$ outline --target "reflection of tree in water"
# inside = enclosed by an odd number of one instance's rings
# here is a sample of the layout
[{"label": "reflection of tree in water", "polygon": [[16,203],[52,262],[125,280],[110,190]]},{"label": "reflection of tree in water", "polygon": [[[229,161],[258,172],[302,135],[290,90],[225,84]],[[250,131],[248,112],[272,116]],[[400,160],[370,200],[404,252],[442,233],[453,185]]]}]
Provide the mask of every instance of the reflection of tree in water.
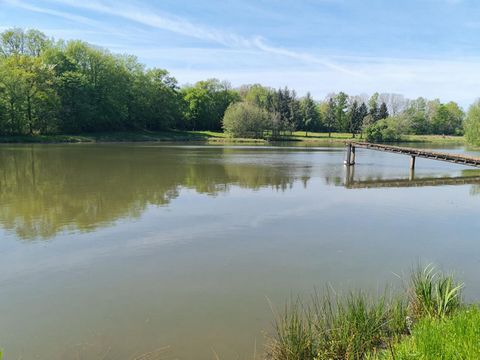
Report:
[{"label": "reflection of tree in water", "polygon": [[476,195],[480,195],[480,185],[472,185],[470,189],[470,195],[474,196]]},{"label": "reflection of tree in water", "polygon": [[219,148],[174,148],[162,147],[69,145],[65,146],[6,147],[0,149],[0,225],[23,239],[49,238],[61,231],[77,229],[87,231],[112,222],[123,217],[139,217],[148,205],[165,205],[178,196],[182,187],[191,188],[200,193],[212,195],[228,191],[231,185],[252,189],[267,187],[284,190],[291,186],[296,179],[308,180],[308,168],[297,169],[270,163],[262,164],[247,162],[234,163],[235,151]]}]

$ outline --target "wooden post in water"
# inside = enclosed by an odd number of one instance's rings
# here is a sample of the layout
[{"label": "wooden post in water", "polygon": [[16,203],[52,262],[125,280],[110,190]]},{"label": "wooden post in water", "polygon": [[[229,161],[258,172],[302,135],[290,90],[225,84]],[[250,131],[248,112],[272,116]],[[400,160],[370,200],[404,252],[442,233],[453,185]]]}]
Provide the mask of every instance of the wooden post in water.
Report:
[{"label": "wooden post in water", "polygon": [[354,181],[354,177],[355,167],[348,166],[346,167],[345,182],[345,186],[350,186]]},{"label": "wooden post in water", "polygon": [[347,144],[347,148],[346,161],[345,159],[344,163],[346,166],[350,166],[351,164],[352,145],[349,143]]},{"label": "wooden post in water", "polygon": [[411,156],[410,166],[410,170],[414,170],[415,168],[416,157],[415,156]]},{"label": "wooden post in water", "polygon": [[356,151],[355,153],[356,149],[355,146],[352,146],[352,152],[351,161],[350,165],[355,165],[356,159]]}]

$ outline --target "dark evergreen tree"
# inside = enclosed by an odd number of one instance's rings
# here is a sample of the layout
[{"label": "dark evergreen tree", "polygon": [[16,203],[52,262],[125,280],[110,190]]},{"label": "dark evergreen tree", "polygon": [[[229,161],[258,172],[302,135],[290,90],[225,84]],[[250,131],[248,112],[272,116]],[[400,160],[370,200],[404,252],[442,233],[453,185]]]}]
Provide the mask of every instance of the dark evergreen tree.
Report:
[{"label": "dark evergreen tree", "polygon": [[389,115],[386,103],[384,102],[382,102],[378,112],[378,119],[376,120],[385,119],[389,117]]},{"label": "dark evergreen tree", "polygon": [[300,103],[301,111],[301,123],[298,129],[305,131],[305,136],[308,136],[308,131],[317,131],[320,126],[320,114],[317,107],[309,92],[303,99],[302,98]]},{"label": "dark evergreen tree", "polygon": [[363,102],[361,106],[358,106],[358,102],[355,100],[350,107],[348,114],[348,116],[350,131],[351,132],[353,137],[360,131],[363,122],[363,118],[366,116],[367,111],[366,106]]}]

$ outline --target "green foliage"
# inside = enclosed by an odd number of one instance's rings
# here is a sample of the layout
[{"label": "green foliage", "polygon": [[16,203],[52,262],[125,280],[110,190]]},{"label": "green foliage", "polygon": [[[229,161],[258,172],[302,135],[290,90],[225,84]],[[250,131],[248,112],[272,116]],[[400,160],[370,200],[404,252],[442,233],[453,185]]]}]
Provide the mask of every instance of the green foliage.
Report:
[{"label": "green foliage", "polygon": [[465,122],[465,133],[466,139],[469,143],[473,145],[480,146],[480,100],[478,100],[473,104],[471,105],[468,111],[467,116]]},{"label": "green foliage", "polygon": [[263,109],[268,110],[271,106],[272,99],[274,94],[275,90],[265,87],[259,84],[252,85],[242,86],[239,91],[240,95],[244,101],[255,104],[256,105]]},{"label": "green foliage", "polygon": [[348,105],[348,95],[343,92],[338,93],[334,98],[335,108],[335,113],[336,129],[341,132],[350,132],[350,127],[349,120],[347,115]]},{"label": "green foliage", "polygon": [[195,86],[184,88],[182,94],[186,105],[185,110],[185,128],[191,130],[220,130],[222,126],[222,119],[227,108],[232,103],[240,100],[239,94],[232,90],[229,82],[221,82],[216,79],[209,79],[211,80],[201,81],[195,84]]},{"label": "green foliage", "polygon": [[411,360],[444,359],[480,359],[480,310],[477,305],[459,310],[449,318],[443,319],[423,318],[414,327],[411,336],[405,338],[389,350],[372,357],[379,360]]},{"label": "green foliage", "polygon": [[364,129],[366,140],[370,142],[392,142],[401,140],[401,137],[403,133],[400,125],[399,118],[395,117],[384,119],[378,121],[368,126]]},{"label": "green foliage", "polygon": [[331,132],[335,131],[334,130],[335,122],[336,118],[335,113],[335,106],[336,108],[335,102],[333,98],[330,98],[326,107],[324,118],[324,123],[329,134],[329,138],[331,136]]},{"label": "green foliage", "polygon": [[0,61],[0,134],[36,134],[93,132],[132,129],[156,130],[170,128],[181,122],[182,112],[181,99],[176,82],[165,70],[157,69],[146,70],[132,57],[118,56],[80,41],[71,41],[65,44],[61,42],[55,43],[47,39],[41,32],[30,30],[12,29],[1,34],[0,49],[4,57]]},{"label": "green foliage", "polygon": [[377,348],[381,348],[392,336],[406,333],[406,307],[403,302],[391,297],[383,296],[376,300],[361,292],[352,292],[343,297],[328,290],[322,297],[316,293],[308,304],[298,299],[285,307],[284,313],[276,318],[275,325],[275,335],[267,348],[267,358],[277,360],[303,359],[307,360],[352,359],[360,359],[370,352]]},{"label": "green foliage", "polygon": [[[461,297],[462,286],[455,281],[452,276],[447,276],[435,271],[433,266],[429,265],[423,269],[414,270],[407,285],[407,296],[402,298],[384,295],[376,298],[369,297],[364,292],[351,292],[345,296],[328,290],[321,296],[316,293],[308,303],[298,299],[286,306],[282,315],[276,317],[274,334],[267,346],[267,358],[274,360],[303,359],[307,360],[382,359],[478,359],[478,344],[480,340],[480,310],[476,307],[466,310],[462,308]],[[454,350],[456,345],[464,356],[454,357]],[[442,357],[443,353],[451,356]],[[446,334],[447,343],[443,335]]]},{"label": "green foliage", "polygon": [[267,347],[267,358],[277,360],[308,360],[316,358],[316,338],[315,329],[310,318],[311,314],[309,313],[301,299],[297,299],[291,303],[286,305],[282,314],[276,316],[275,323],[275,337]]},{"label": "green foliage", "polygon": [[449,315],[458,309],[461,303],[461,292],[464,285],[455,282],[453,276],[449,275],[445,275],[435,270],[434,266],[429,265],[422,270],[418,268],[412,275],[412,284],[410,298],[410,306],[412,314],[417,318],[427,317],[433,317],[442,318]]},{"label": "green foliage", "polygon": [[291,91],[286,87],[283,89],[279,89],[273,93],[269,110],[272,114],[272,125],[273,137],[277,137],[283,132],[287,132],[292,133],[302,122],[300,103],[297,98],[295,91]]},{"label": "green foliage", "polygon": [[309,93],[305,97],[300,100],[301,118],[301,122],[298,127],[299,130],[304,130],[307,136],[309,131],[316,131],[320,130],[321,124],[321,116],[318,108],[316,104]]},{"label": "green foliage", "polygon": [[424,98],[420,97],[411,101],[406,109],[405,108],[404,115],[408,120],[410,129],[412,133],[417,135],[426,134],[429,132],[429,125],[427,117],[427,102]]},{"label": "green foliage", "polygon": [[457,135],[461,132],[464,115],[464,113],[456,103],[452,102],[445,104],[441,104],[437,107],[435,112],[432,117],[431,124],[431,132],[434,134],[441,134],[450,135],[457,134]]},{"label": "green foliage", "polygon": [[269,120],[269,116],[267,112],[256,105],[245,102],[231,104],[227,109],[223,121],[223,128],[226,133],[232,137],[247,138],[262,138],[266,130],[270,128]]},{"label": "green foliage", "polygon": [[411,133],[416,134],[428,134],[451,135],[463,135],[463,122],[465,115],[462,109],[454,102],[443,104],[438,100],[428,101],[421,97],[415,100],[412,100],[402,114],[407,120]]},{"label": "green foliage", "polygon": [[384,102],[382,102],[378,112],[378,120],[385,119],[389,117],[389,115],[386,103]]},{"label": "green foliage", "polygon": [[368,110],[364,102],[359,107],[357,101],[355,100],[350,107],[348,114],[348,118],[350,131],[354,137],[361,130],[364,120],[368,113]]},{"label": "green foliage", "polygon": [[[15,134],[28,133],[33,134],[36,129],[46,132],[55,128],[56,122],[56,114],[55,110],[58,105],[58,99],[53,89],[53,72],[51,67],[45,64],[38,58],[22,55],[16,55],[4,59],[0,63],[0,101],[4,110],[4,116],[0,125],[0,132]],[[47,118],[51,119],[47,124],[46,120]]]},{"label": "green foliage", "polygon": [[[233,89],[229,83],[211,79],[180,89],[175,78],[164,69],[147,69],[132,56],[119,56],[81,41],[56,42],[37,30],[24,30],[16,28],[7,30],[0,34],[0,135],[19,136],[25,135],[72,134],[117,131],[161,131],[169,129],[221,131],[223,117],[230,104],[240,101],[251,103],[268,112],[271,118],[270,127],[271,138],[290,135],[297,129],[306,133],[325,130],[330,134],[334,132],[350,132],[355,136],[360,130],[392,115],[402,117],[402,130],[383,123],[370,129],[375,141],[391,141],[398,140],[397,132],[412,134],[448,134],[462,135],[464,115],[462,109],[454,102],[443,104],[438,100],[428,101],[422,98],[408,102],[399,94],[373,94],[366,105],[366,98],[361,96],[352,97],[343,92],[329,95],[327,101],[318,103],[308,94],[299,100],[294,90],[283,88],[276,90],[256,84]],[[475,122],[470,120],[470,138],[475,138]]]},{"label": "green foliage", "polygon": [[374,93],[370,98],[368,103],[369,107],[369,115],[370,115],[372,119],[372,123],[378,121],[379,119],[379,109],[378,107],[379,95],[378,93]]}]

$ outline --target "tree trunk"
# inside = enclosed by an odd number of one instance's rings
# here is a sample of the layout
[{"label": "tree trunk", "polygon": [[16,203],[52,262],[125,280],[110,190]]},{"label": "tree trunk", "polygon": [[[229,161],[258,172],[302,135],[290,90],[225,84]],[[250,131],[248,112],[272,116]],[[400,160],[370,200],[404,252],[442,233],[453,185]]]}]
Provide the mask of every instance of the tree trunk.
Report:
[{"label": "tree trunk", "polygon": [[16,122],[15,115],[15,113],[16,115],[14,102],[11,98],[10,103],[10,113],[11,123],[10,125],[11,129],[9,130],[13,131],[14,126],[16,126]]},{"label": "tree trunk", "polygon": [[27,99],[27,112],[29,131],[30,135],[33,135],[33,130],[32,117],[31,100],[30,96],[28,96]]}]

